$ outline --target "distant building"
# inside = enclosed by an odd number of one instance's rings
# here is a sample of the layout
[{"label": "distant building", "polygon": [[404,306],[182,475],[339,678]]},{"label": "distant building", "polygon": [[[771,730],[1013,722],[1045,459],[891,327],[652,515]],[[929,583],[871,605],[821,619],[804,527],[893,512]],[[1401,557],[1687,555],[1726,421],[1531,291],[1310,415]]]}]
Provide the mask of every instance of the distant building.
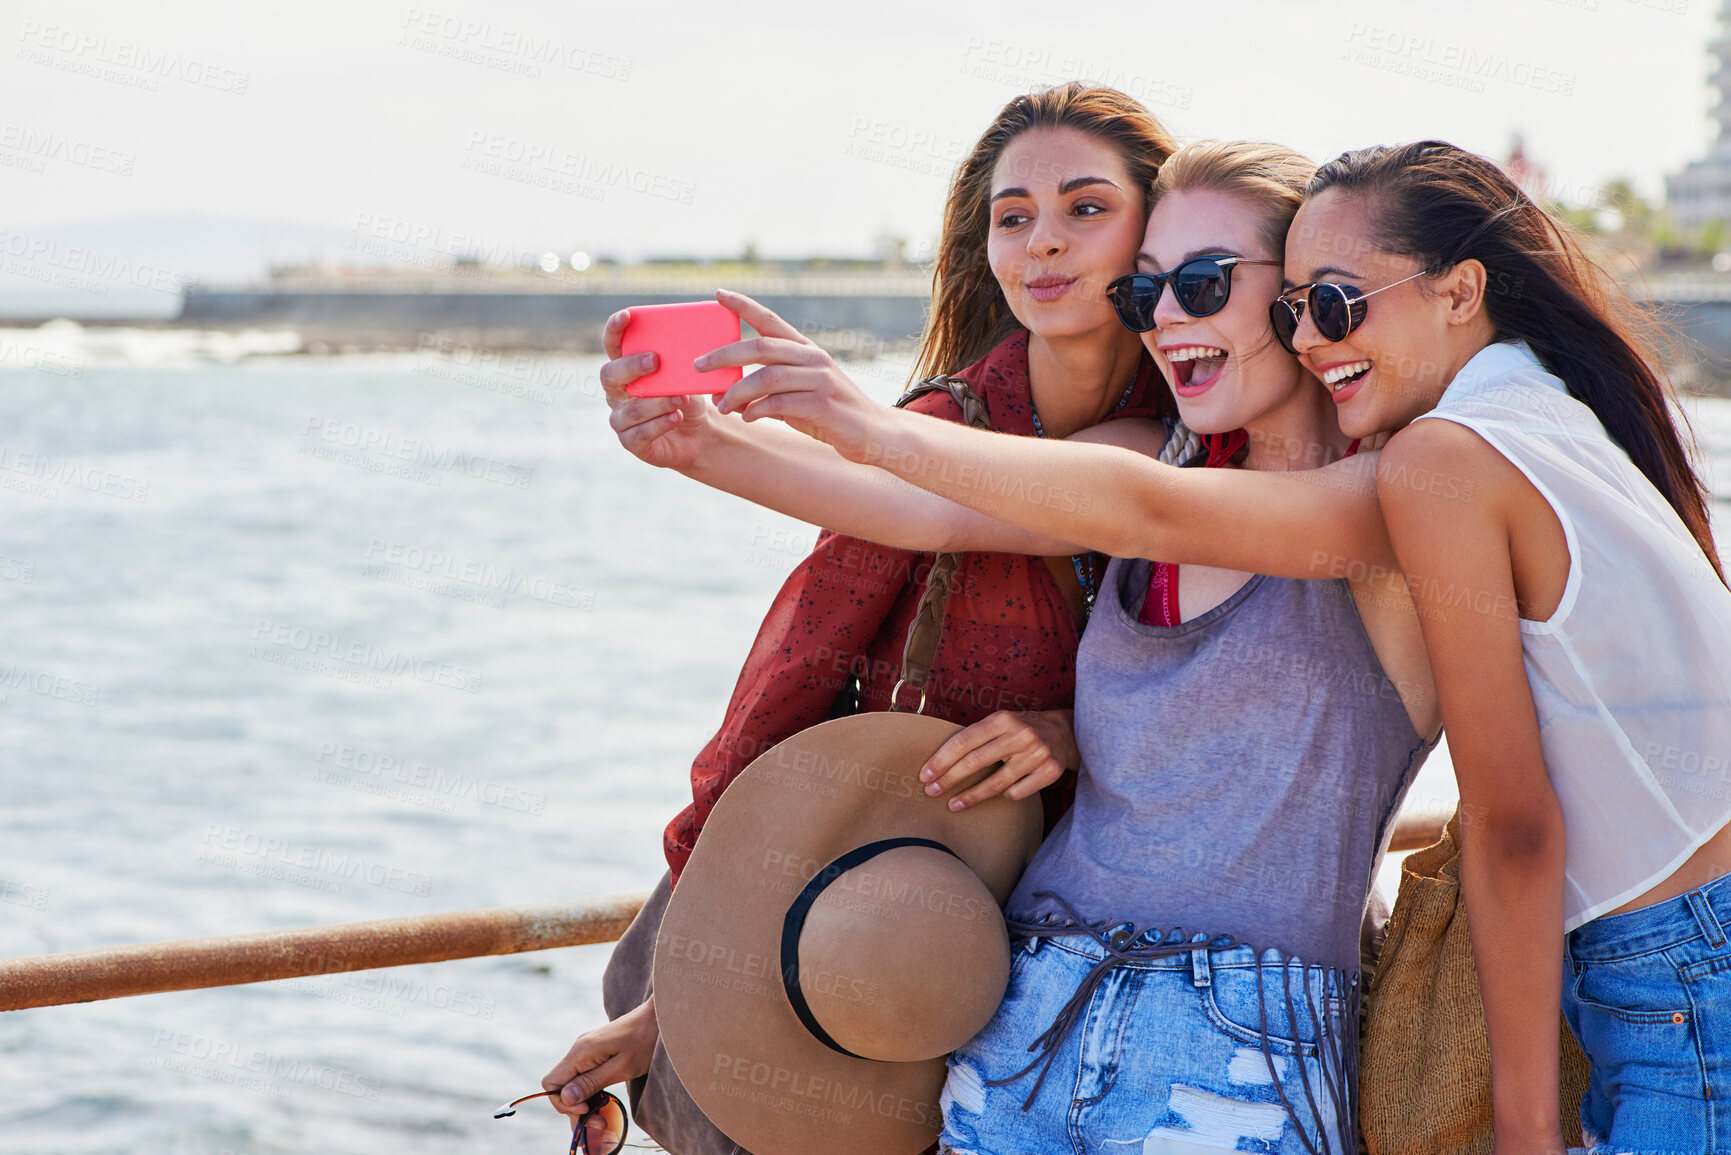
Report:
[{"label": "distant building", "polygon": [[1550,189],[1548,173],[1526,154],[1523,137],[1517,133],[1512,136],[1508,158],[1500,166],[1513,183],[1534,200],[1542,203],[1555,199]]},{"label": "distant building", "polygon": [[1682,229],[1691,230],[1713,222],[1731,223],[1731,0],[1721,0],[1718,33],[1708,46],[1714,62],[1710,82],[1720,97],[1712,113],[1718,125],[1718,136],[1707,157],[1690,163],[1679,173],[1667,179],[1667,206],[1674,221]]}]

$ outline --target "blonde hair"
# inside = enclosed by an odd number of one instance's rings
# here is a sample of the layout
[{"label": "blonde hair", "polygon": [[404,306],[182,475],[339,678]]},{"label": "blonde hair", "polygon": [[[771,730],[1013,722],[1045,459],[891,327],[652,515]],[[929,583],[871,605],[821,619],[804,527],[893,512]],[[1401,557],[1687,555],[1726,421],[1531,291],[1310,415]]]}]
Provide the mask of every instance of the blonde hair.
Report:
[{"label": "blonde hair", "polygon": [[991,176],[1002,153],[1012,139],[1035,127],[1071,127],[1117,147],[1137,188],[1142,192],[1145,212],[1151,206],[1156,175],[1178,145],[1166,128],[1140,103],[1118,90],[1072,82],[1015,98],[1002,109],[957,170],[949,188],[933,277],[933,301],[921,339],[913,379],[956,371],[978,360],[1019,326],[987,262],[986,245],[990,224]]},{"label": "blonde hair", "polygon": [[1169,193],[1209,190],[1239,196],[1266,214],[1261,236],[1272,258],[1281,259],[1290,226],[1304,198],[1307,186],[1317,170],[1316,164],[1301,154],[1278,143],[1206,140],[1183,147],[1165,162],[1153,186],[1153,201]]}]

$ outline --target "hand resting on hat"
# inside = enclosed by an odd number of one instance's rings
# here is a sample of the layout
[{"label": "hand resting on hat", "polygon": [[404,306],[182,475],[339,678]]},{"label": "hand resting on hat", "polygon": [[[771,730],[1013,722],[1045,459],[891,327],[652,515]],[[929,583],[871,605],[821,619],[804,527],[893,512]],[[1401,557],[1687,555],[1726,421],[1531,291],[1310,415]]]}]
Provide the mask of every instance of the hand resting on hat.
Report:
[{"label": "hand resting on hat", "polygon": [[1056,782],[1065,770],[1079,768],[1080,758],[1073,730],[1073,710],[1019,712],[999,711],[953,735],[936,751],[921,770],[920,779],[927,783],[926,794],[936,797],[959,787],[996,763],[1003,763],[992,773],[949,800],[949,809],[957,811],[1001,794],[1019,801]]},{"label": "hand resting on hat", "polygon": [[605,1025],[580,1035],[560,1062],[545,1075],[541,1084],[546,1091],[563,1090],[548,1100],[557,1110],[575,1120],[588,1109],[588,1099],[603,1088],[646,1075],[649,1071],[659,1032],[652,996],[643,1004]]}]

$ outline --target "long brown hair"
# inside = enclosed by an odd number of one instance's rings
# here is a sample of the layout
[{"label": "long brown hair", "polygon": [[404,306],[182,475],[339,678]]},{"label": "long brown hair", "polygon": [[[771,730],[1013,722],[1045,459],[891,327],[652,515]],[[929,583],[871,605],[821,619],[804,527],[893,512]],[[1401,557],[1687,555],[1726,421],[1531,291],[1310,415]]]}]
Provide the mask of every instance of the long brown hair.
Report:
[{"label": "long brown hair", "polygon": [[990,181],[999,157],[1010,141],[1031,128],[1071,127],[1104,140],[1119,150],[1136,186],[1143,192],[1144,210],[1151,205],[1152,186],[1161,166],[1176,148],[1176,140],[1144,106],[1120,91],[1073,82],[1014,98],[1003,108],[958,168],[949,188],[933,277],[933,302],[921,340],[914,379],[956,371],[978,360],[1019,326],[986,260],[986,244],[990,223]]},{"label": "long brown hair", "polygon": [[1361,195],[1374,226],[1369,242],[1386,251],[1418,258],[1427,270],[1441,270],[1468,258],[1480,261],[1489,273],[1485,308],[1499,341],[1524,340],[1548,371],[1560,378],[1571,395],[1588,406],[1615,441],[1678,514],[1723,582],[1724,576],[1709,523],[1709,491],[1692,465],[1670,381],[1655,368],[1677,340],[1584,253],[1577,231],[1535,204],[1495,163],[1442,141],[1427,140],[1401,146],[1355,149],[1321,167],[1308,188],[1309,197],[1334,187]]}]

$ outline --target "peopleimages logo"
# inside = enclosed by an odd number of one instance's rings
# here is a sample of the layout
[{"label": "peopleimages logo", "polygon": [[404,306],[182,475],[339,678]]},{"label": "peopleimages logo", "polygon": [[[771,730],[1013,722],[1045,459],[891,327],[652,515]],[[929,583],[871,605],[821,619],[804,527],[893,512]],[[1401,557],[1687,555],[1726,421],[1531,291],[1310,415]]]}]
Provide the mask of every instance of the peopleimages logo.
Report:
[{"label": "peopleimages logo", "polygon": [[135,502],[146,501],[149,491],[149,483],[99,467],[94,467],[37,451],[0,444],[0,474],[14,474],[33,479],[50,487],[61,486]]},{"label": "peopleimages logo", "polygon": [[[474,693],[479,692],[483,676],[480,671],[450,663],[421,659],[394,648],[389,648],[327,632],[260,618],[253,629],[251,654],[269,661],[271,652],[262,647],[277,647],[277,653],[287,653],[316,662],[321,659],[346,665],[358,672],[408,676],[430,684]],[[293,661],[278,664],[300,665]]]},{"label": "peopleimages logo", "polygon": [[50,888],[25,884],[12,880],[0,879],[0,901],[37,910],[46,910],[51,894]]},{"label": "peopleimages logo", "polygon": [[410,787],[437,805],[438,809],[451,810],[449,799],[460,798],[539,816],[545,811],[545,793],[524,789],[462,770],[334,742],[323,742],[313,760],[316,764],[353,773],[352,782],[376,785],[381,790],[387,790],[386,779]]},{"label": "peopleimages logo", "polygon": [[95,707],[99,702],[103,687],[73,677],[16,664],[0,664],[0,702],[7,702],[9,691],[20,690],[88,707]]},{"label": "peopleimages logo", "polygon": [[58,376],[76,378],[82,376],[86,363],[85,358],[79,355],[66,353],[60,350],[10,338],[0,338],[0,368],[19,368],[47,373]]},{"label": "peopleimages logo", "polygon": [[300,1086],[376,1101],[382,1096],[383,1082],[353,1071],[280,1054],[238,1043],[166,1028],[157,1029],[149,1066],[177,1073],[187,1074],[238,1087],[288,1097]]},{"label": "peopleimages logo", "polygon": [[1577,74],[1469,45],[1440,40],[1427,34],[1356,22],[1351,25],[1345,57],[1348,61],[1476,92],[1485,91],[1485,81],[1496,81],[1562,96],[1573,96]]},{"label": "peopleimages logo", "polygon": [[444,334],[428,333],[419,336],[415,370],[460,385],[552,405],[570,388],[572,395],[601,396],[598,377],[580,367],[525,353],[512,353],[466,343]]},{"label": "peopleimages logo", "polygon": [[[267,835],[215,823],[208,823],[199,858],[218,866],[236,867],[243,857],[289,869],[304,871],[330,884],[319,888],[337,892],[341,881],[358,882],[424,897],[430,894],[432,876],[398,866],[368,859],[361,855]],[[268,873],[250,869],[247,873]]]},{"label": "peopleimages logo", "polygon": [[[601,192],[603,198],[608,187],[684,204],[692,204],[697,186],[692,181],[579,152],[573,152],[557,144],[528,140],[504,134],[476,130],[470,131],[463,168],[487,174],[510,177],[513,172],[552,179],[555,190],[576,193]],[[531,179],[527,183],[541,184],[545,181]]]},{"label": "peopleimages logo", "polygon": [[401,23],[400,46],[537,78],[542,75],[540,65],[622,82],[629,80],[633,62],[629,59],[527,30],[476,20],[453,13],[409,7]]},{"label": "peopleimages logo", "polygon": [[518,249],[486,238],[477,232],[450,230],[440,224],[366,211],[359,211],[346,248],[399,262],[451,273],[458,276],[485,276],[489,268],[512,268],[534,264],[540,251]]},{"label": "peopleimages logo", "polygon": [[80,245],[67,245],[51,238],[0,229],[0,257],[5,257],[4,270],[8,273],[103,294],[111,282],[178,296],[184,287],[181,275],[175,271]]},{"label": "peopleimages logo", "polygon": [[43,130],[8,121],[0,124],[0,151],[20,154],[38,165],[32,171],[43,171],[44,162],[55,161],[78,167],[124,176],[131,176],[136,162],[136,154],[97,144],[50,130]]},{"label": "peopleimages logo", "polygon": [[172,80],[233,95],[246,95],[251,74],[170,50],[162,50],[77,29],[25,21],[18,38],[23,47],[16,58],[40,65],[112,81],[154,93],[160,80]]},{"label": "peopleimages logo", "polygon": [[[434,581],[433,592],[447,592],[437,587],[439,578],[494,595],[510,594],[565,608],[588,611],[594,608],[595,590],[584,587],[576,587],[511,567],[502,567],[472,559],[461,559],[449,551],[433,550],[373,537],[365,554],[367,560],[387,563],[391,566]],[[401,584],[416,584],[394,576],[384,565],[375,565],[367,575],[384,580],[397,580]]]},{"label": "peopleimages logo", "polygon": [[330,456],[345,449],[360,457],[348,464],[366,464],[368,455],[381,464],[396,461],[439,473],[455,473],[472,478],[520,488],[528,487],[534,471],[533,465],[503,461],[484,454],[468,452],[352,422],[316,416],[308,417],[301,452],[316,456]]}]

